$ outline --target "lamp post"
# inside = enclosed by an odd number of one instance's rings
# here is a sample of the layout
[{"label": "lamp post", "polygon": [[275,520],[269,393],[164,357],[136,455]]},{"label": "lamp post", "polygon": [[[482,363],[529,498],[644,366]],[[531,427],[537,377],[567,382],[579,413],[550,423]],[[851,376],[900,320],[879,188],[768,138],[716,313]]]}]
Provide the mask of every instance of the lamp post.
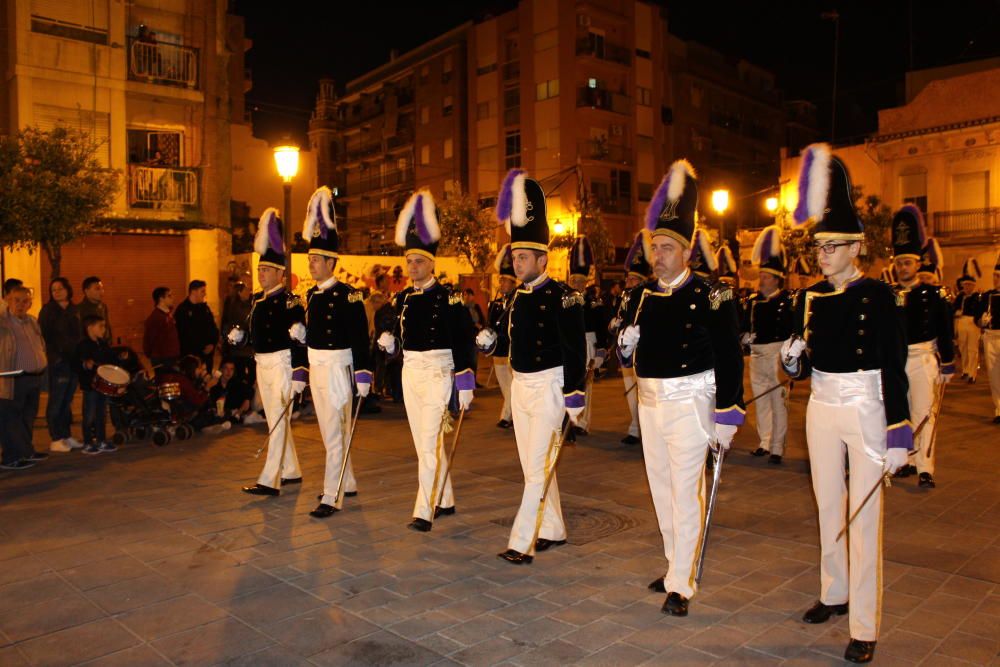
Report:
[{"label": "lamp post", "polygon": [[724,225],[724,212],[729,208],[730,195],[729,191],[724,189],[717,189],[712,192],[711,197],[712,208],[719,214],[720,234],[720,246],[725,242]]},{"label": "lamp post", "polygon": [[291,282],[292,261],[291,202],[292,181],[297,174],[299,162],[299,147],[289,144],[277,146],[273,149],[276,168],[283,181],[283,189],[284,199],[282,212],[283,228],[283,235],[286,254],[286,273]]}]

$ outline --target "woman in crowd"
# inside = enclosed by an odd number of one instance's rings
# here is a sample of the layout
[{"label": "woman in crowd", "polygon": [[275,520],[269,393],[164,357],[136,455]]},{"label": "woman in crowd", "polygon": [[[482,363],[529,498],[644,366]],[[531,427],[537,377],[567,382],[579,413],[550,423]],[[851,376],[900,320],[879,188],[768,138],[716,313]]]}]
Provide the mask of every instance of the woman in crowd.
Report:
[{"label": "woman in crowd", "polygon": [[45,343],[48,360],[48,402],[46,412],[47,425],[51,441],[50,449],[54,452],[67,452],[84,446],[71,436],[71,405],[78,381],[74,366],[75,350],[81,338],[81,324],[77,305],[72,302],[73,291],[69,281],[62,277],[56,277],[51,280],[49,287],[50,298],[40,310],[39,323]]}]

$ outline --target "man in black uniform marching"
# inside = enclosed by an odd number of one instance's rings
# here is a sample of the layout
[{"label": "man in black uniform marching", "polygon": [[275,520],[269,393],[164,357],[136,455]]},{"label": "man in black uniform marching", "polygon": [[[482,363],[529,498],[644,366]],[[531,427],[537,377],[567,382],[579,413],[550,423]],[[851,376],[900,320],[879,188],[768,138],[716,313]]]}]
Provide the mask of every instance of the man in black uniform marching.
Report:
[{"label": "man in black uniform marching", "polygon": [[[587,287],[594,262],[592,249],[585,235],[577,235],[569,252],[569,278],[567,282],[570,288],[582,294],[584,298],[584,320],[587,349],[587,363],[592,364],[595,372],[603,366],[607,353],[607,331],[603,316],[603,305],[601,299]],[[574,428],[574,435],[585,435],[589,433],[592,407],[593,379],[586,386],[585,407]]]},{"label": "man in black uniform marching", "polygon": [[993,288],[982,294],[983,312],[978,322],[984,331],[983,338],[984,357],[988,375],[994,409],[993,424],[1000,424],[1000,252],[998,252],[992,274]]},{"label": "man in black uniform marching", "polygon": [[320,504],[309,514],[317,518],[326,518],[339,510],[340,472],[343,467],[343,495],[350,497],[357,495],[357,486],[350,459],[344,462],[345,450],[350,433],[351,408],[355,384],[360,401],[369,394],[372,381],[368,324],[361,292],[337,280],[333,273],[338,259],[339,240],[332,192],[325,185],[316,190],[308,204],[303,236],[309,243],[308,261],[311,275],[316,283],[307,293],[306,325],[293,324],[292,337],[307,346],[313,402],[326,453],[326,460],[323,490],[319,497]]},{"label": "man in black uniform marching", "polygon": [[[509,242],[500,249],[493,263],[498,275],[499,286],[497,296],[488,304],[487,326],[495,331],[499,330],[501,320],[505,318],[508,307],[513,297],[517,282],[513,266],[513,258]],[[497,345],[492,354],[494,371],[503,397],[503,402],[497,427],[507,429],[513,425],[510,398],[512,375],[509,359],[509,340],[505,337],[498,340]]]},{"label": "man in black uniform marching", "polygon": [[[477,335],[477,345],[489,354],[505,335],[508,339],[513,376],[511,398],[516,442],[525,482],[521,503],[513,524],[507,550],[497,555],[501,559],[514,564],[530,564],[536,553],[565,543],[567,538],[553,466],[557,463],[556,455],[564,413],[574,424],[584,409],[587,353],[583,317],[583,297],[563,283],[550,279],[547,273],[549,232],[544,193],[537,182],[527,177],[524,171],[515,168],[505,177],[498,199],[497,216],[510,234],[515,274],[521,282],[505,319],[501,321],[497,330],[485,329]],[[551,473],[549,489],[544,490],[545,479]]]},{"label": "man in black uniform marching", "polygon": [[[794,334],[781,348],[783,368],[795,379],[811,377],[811,394],[807,408],[806,429],[813,489],[818,507],[821,551],[819,600],[802,617],[806,623],[824,623],[833,615],[849,614],[850,638],[844,659],[855,662],[871,661],[878,636],[881,596],[882,478],[904,466],[913,441],[907,401],[906,343],[903,319],[899,317],[892,288],[879,280],[866,278],[855,262],[865,241],[863,225],[855,209],[848,170],[826,144],[813,144],[803,152],[798,205],[794,214],[797,224],[812,224],[817,263],[825,279],[799,292],[795,301]],[[844,461],[845,451],[849,462],[849,482],[845,481]],[[853,515],[845,540],[838,535]],[[878,489],[866,500],[870,488]]]},{"label": "man in black uniform marching", "polygon": [[[624,326],[624,318],[628,305],[628,296],[635,287],[650,279],[651,268],[647,258],[652,256],[649,233],[641,229],[636,235],[625,261],[626,280],[624,293],[615,316],[609,325],[609,333],[617,346],[618,335]],[[621,440],[621,444],[633,445],[641,443],[638,413],[638,402],[635,370],[629,365],[620,365],[627,404],[631,419],[627,434]]]},{"label": "man in black uniform marching", "polygon": [[453,385],[457,388],[459,405],[464,410],[471,404],[475,382],[471,346],[465,335],[473,329],[468,309],[463,305],[462,296],[436,281],[434,274],[434,260],[440,237],[434,201],[429,190],[423,189],[414,193],[401,211],[397,221],[395,242],[403,247],[408,273],[413,284],[395,295],[393,305],[397,316],[392,333],[384,330],[376,343],[390,356],[401,350],[403,355],[402,381],[405,407],[418,459],[418,491],[409,528],[421,532],[430,532],[434,518],[456,513],[450,473],[446,473],[447,461],[444,443],[444,427]]},{"label": "man in black uniform marching", "polygon": [[[257,270],[261,291],[253,295],[249,326],[249,342],[255,353],[257,381],[270,433],[264,469],[255,485],[242,487],[244,492],[254,495],[277,496],[283,484],[301,483],[301,472],[290,427],[290,404],[293,398],[304,391],[308,377],[308,363],[305,347],[291,340],[289,333],[293,325],[304,321],[304,310],[300,300],[283,285],[285,270],[285,251],[282,232],[282,222],[276,209],[270,208],[262,214],[253,247],[260,256]],[[235,327],[229,334],[229,342],[234,345],[242,343],[247,332]]]},{"label": "man in black uniform marching", "polygon": [[954,376],[954,334],[951,308],[938,286],[925,283],[918,276],[923,255],[933,255],[934,264],[939,266],[941,254],[935,240],[927,238],[922,211],[914,205],[906,204],[894,215],[891,231],[894,254],[893,261],[898,282],[894,286],[897,303],[906,328],[907,352],[906,373],[909,385],[908,402],[912,423],[917,424],[926,421],[914,443],[916,465],[908,464],[897,472],[898,478],[917,473],[919,487],[934,488],[934,437],[936,433],[935,423],[939,409],[937,398],[941,389]]},{"label": "man in black uniform marching", "polygon": [[974,257],[963,262],[962,274],[957,280],[958,292],[953,303],[956,336],[958,344],[958,350],[961,360],[962,374],[960,378],[971,384],[976,383],[979,367],[979,351],[981,332],[977,323],[985,311],[981,293],[977,291],[977,280],[982,276],[978,262]]},{"label": "man in black uniform marching", "polygon": [[667,575],[650,583],[650,589],[668,593],[661,611],[676,616],[687,616],[689,600],[696,591],[695,572],[703,530],[705,501],[704,474],[707,449],[714,445],[728,450],[738,427],[744,420],[742,381],[743,367],[736,302],[731,286],[711,286],[688,269],[697,213],[698,196],[695,172],[686,160],[675,161],[661,182],[646,212],[645,228],[651,235],[653,278],[631,291],[625,316],[626,327],[618,337],[623,361],[634,365],[638,384],[639,415],[646,471],[668,563]]}]

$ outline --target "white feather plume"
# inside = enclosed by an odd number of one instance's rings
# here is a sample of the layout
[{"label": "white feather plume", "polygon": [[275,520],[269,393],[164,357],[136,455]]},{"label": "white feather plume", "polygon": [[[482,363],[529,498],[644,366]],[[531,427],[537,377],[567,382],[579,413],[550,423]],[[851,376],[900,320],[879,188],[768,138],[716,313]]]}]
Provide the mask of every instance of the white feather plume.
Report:
[{"label": "white feather plume", "polygon": [[441,237],[441,233],[438,220],[436,214],[436,205],[430,190],[426,189],[421,191],[424,222],[431,238],[431,242],[435,242],[439,241]]},{"label": "white feather plume", "polygon": [[406,236],[415,208],[419,191],[411,194],[401,211],[398,217],[395,230],[395,243],[401,247],[405,247]]},{"label": "white feather plume", "polygon": [[278,216],[278,209],[270,207],[264,211],[259,220],[257,229],[254,240],[254,251],[259,255],[263,255],[267,250],[269,246],[269,228]]},{"label": "white feather plume", "polygon": [[679,159],[672,163],[668,177],[667,199],[671,201],[677,201],[682,195],[684,191],[686,182],[686,177],[696,178],[696,173],[692,165],[685,159]]},{"label": "white feather plume", "polygon": [[755,241],[752,251],[751,260],[753,264],[758,265],[762,262],[763,253],[766,243],[769,257],[774,257],[779,255],[781,248],[780,238],[781,234],[780,228],[776,225],[772,225],[767,227],[760,233]]},{"label": "white feather plume", "polygon": [[813,160],[809,172],[809,187],[807,195],[807,211],[810,219],[821,219],[827,206],[830,183],[830,167],[832,155],[830,145],[823,143],[812,145],[813,153]]},{"label": "white feather plume", "polygon": [[512,206],[510,219],[506,221],[506,232],[510,235],[510,228],[512,224],[517,227],[522,227],[528,223],[527,208],[528,200],[525,188],[525,183],[526,175],[522,173],[516,176],[512,185]]},{"label": "white feather plume", "polygon": [[406,243],[406,235],[414,216],[418,198],[422,198],[422,211],[425,223],[432,242],[439,240],[441,235],[438,221],[436,215],[436,209],[433,197],[429,189],[424,188],[417,191],[412,194],[400,212],[396,225],[395,234],[395,241],[398,246],[405,247]]}]

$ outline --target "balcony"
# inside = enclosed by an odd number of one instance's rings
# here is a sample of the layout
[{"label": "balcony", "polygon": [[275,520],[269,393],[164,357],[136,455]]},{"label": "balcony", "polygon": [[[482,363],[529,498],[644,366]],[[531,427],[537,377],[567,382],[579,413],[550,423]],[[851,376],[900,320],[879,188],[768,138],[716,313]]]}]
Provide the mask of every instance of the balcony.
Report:
[{"label": "balcony", "polygon": [[595,109],[600,109],[627,115],[631,113],[631,101],[629,97],[603,89],[584,87],[578,88],[577,103],[577,108],[589,107]]},{"label": "balcony", "polygon": [[631,199],[608,197],[599,197],[595,196],[594,201],[601,211],[606,214],[620,214],[629,215],[632,211],[632,204]]},{"label": "balcony", "polygon": [[506,63],[502,66],[502,80],[505,82],[515,80],[520,77],[520,65],[519,61],[513,61]]},{"label": "balcony", "polygon": [[129,39],[129,66],[128,79],[136,81],[141,81],[161,85],[174,86],[194,89],[198,88],[198,74],[199,70],[198,51],[192,48],[163,43],[149,42]]},{"label": "balcony", "polygon": [[586,160],[594,160],[613,163],[621,165],[630,165],[632,152],[630,148],[625,146],[608,144],[607,141],[594,139],[592,140],[584,140],[578,141],[578,154],[581,159]]},{"label": "balcony", "polygon": [[129,165],[128,189],[129,206],[137,208],[171,209],[175,210],[198,207],[199,185],[198,171],[193,168],[175,167],[171,168]]},{"label": "balcony", "polygon": [[627,66],[631,64],[631,53],[627,48],[605,42],[603,39],[599,39],[593,33],[587,37],[578,39],[576,43],[576,55],[581,56],[587,56]]},{"label": "balcony", "polygon": [[1000,235],[1000,206],[991,208],[971,209],[951,211],[940,211],[933,214],[934,237],[955,241],[962,239],[973,239]]},{"label": "balcony", "polygon": [[342,197],[348,194],[353,196],[385,189],[394,189],[408,187],[412,187],[414,183],[414,169],[389,170],[383,174],[373,174],[356,178],[349,178],[346,187],[346,192],[341,192]]}]

